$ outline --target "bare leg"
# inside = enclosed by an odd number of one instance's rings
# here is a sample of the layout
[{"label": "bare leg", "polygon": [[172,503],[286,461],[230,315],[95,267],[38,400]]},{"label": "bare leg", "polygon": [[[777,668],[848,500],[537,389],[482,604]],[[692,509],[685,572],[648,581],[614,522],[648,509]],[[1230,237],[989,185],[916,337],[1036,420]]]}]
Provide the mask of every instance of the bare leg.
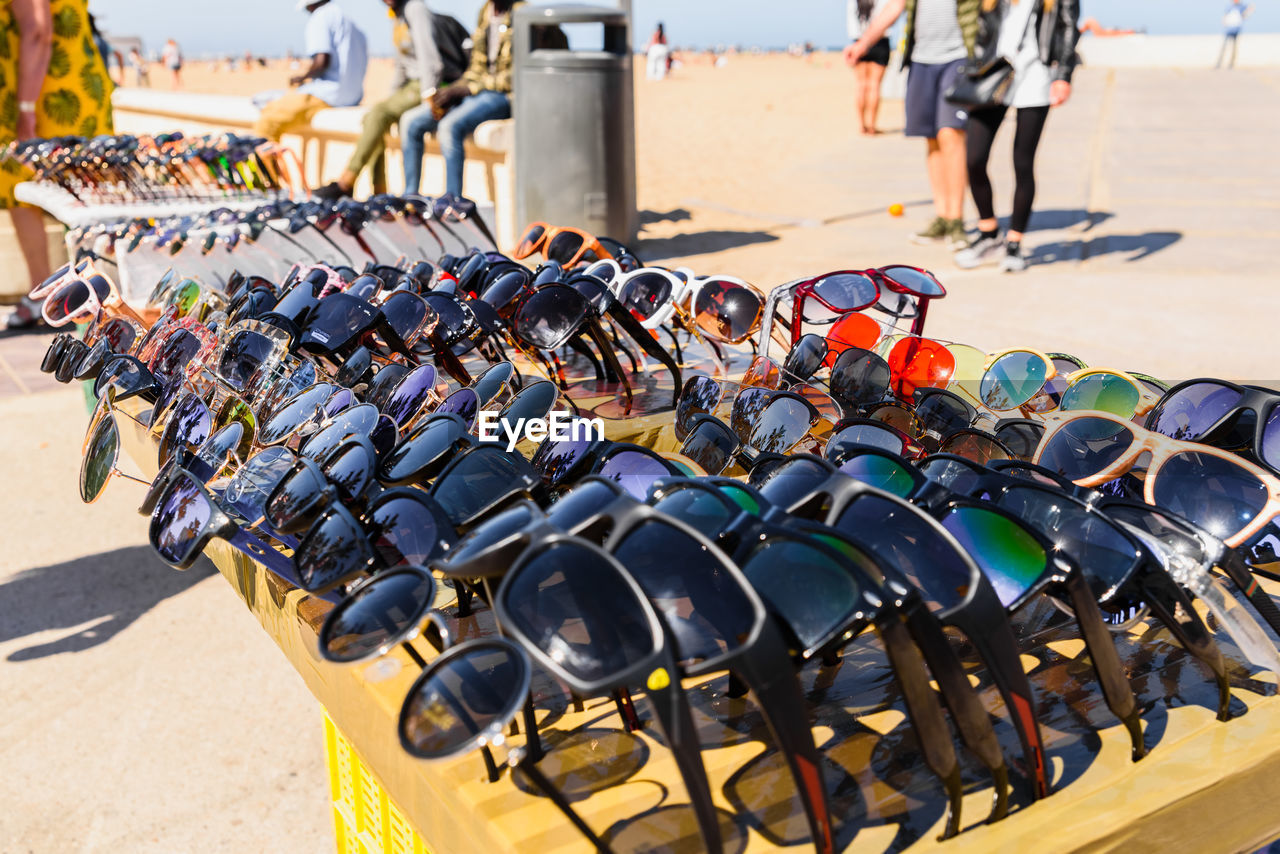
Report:
[{"label": "bare leg", "polygon": [[865,98],[864,125],[869,128],[872,134],[878,133],[877,125],[882,81],[887,68],[876,63],[863,63],[868,68],[867,81],[867,90]]},{"label": "bare leg", "polygon": [[943,161],[943,155],[938,139],[929,137],[926,141],[927,146],[926,159],[927,171],[931,188],[932,196],[937,216],[945,218],[949,217],[945,203],[946,192],[945,169]]},{"label": "bare leg", "polygon": [[963,199],[967,183],[967,174],[965,140],[965,131],[943,127],[940,131],[935,143],[938,147],[939,173],[938,183],[934,183],[934,171],[931,164],[930,176],[935,196],[935,206],[939,208],[940,215],[948,219],[960,219],[963,214]]},{"label": "bare leg", "polygon": [[[18,242],[29,272],[32,287],[46,280],[51,274],[48,258],[48,252],[44,216],[38,209],[26,207],[14,207],[10,212]],[[15,322],[22,324],[33,322],[39,318],[37,305],[25,296],[15,311]]]},{"label": "bare leg", "polygon": [[866,118],[866,103],[867,67],[872,63],[860,62],[854,65],[855,85],[854,99],[856,111],[860,121],[862,134],[870,133]]}]

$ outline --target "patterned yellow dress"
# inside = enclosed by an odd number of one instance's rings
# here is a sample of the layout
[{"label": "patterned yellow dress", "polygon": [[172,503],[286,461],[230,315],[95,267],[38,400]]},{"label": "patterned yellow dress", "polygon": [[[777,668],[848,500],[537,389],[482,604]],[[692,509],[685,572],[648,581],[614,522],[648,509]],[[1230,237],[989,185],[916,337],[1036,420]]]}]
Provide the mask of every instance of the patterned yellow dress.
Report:
[{"label": "patterned yellow dress", "polygon": [[[69,135],[89,136],[112,133],[111,94],[113,87],[89,27],[87,0],[48,0],[52,19],[53,43],[47,75],[37,103],[36,132],[42,138]],[[0,0],[0,147],[7,145],[15,138],[18,118],[17,78],[20,35],[9,0]],[[14,161],[5,160],[0,166],[0,209],[14,207],[14,186],[28,177],[26,170]]]}]

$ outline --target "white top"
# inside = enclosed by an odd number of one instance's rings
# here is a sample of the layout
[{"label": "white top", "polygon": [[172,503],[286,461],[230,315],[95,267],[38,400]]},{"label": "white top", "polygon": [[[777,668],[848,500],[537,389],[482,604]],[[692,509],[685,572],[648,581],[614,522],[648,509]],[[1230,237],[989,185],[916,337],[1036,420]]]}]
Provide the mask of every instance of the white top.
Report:
[{"label": "white top", "polygon": [[332,107],[347,107],[359,104],[363,96],[363,83],[367,62],[366,40],[364,34],[345,14],[336,2],[330,2],[310,14],[305,30],[305,49],[308,56],[329,55],[329,65],[319,77],[308,81],[299,88],[300,92],[313,95]]},{"label": "white top", "polygon": [[1037,31],[1034,12],[1041,6],[1037,0],[1020,0],[1014,3],[1002,0],[1003,17],[998,45],[999,54],[1009,60],[1013,68],[1013,83],[1006,95],[1005,104],[1010,107],[1021,108],[1048,106],[1052,79],[1048,66],[1040,59]]},{"label": "white top", "polygon": [[867,21],[863,21],[858,14],[859,0],[846,0],[846,19],[848,40],[852,43],[861,37],[866,28],[866,24],[880,13],[888,0],[874,0],[872,10]]}]

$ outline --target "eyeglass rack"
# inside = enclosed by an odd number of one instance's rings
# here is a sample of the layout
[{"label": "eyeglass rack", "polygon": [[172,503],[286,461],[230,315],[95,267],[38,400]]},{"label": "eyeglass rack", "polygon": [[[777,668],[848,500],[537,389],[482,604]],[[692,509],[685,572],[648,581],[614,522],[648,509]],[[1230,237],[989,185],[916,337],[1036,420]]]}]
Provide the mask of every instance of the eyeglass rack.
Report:
[{"label": "eyeglass rack", "polygon": [[26,180],[15,187],[15,198],[20,202],[40,208],[68,227],[72,228],[139,218],[163,218],[172,216],[195,215],[220,208],[235,210],[251,210],[269,202],[289,197],[286,192],[228,194],[204,199],[189,199],[177,198],[161,201],[145,200],[134,203],[86,204],[61,187],[51,184]]}]

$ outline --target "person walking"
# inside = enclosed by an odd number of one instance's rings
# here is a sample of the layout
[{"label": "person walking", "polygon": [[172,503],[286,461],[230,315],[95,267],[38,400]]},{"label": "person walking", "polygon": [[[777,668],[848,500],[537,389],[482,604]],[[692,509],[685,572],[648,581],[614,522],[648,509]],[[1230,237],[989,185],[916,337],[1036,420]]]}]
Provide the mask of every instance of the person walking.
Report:
[{"label": "person walking", "polygon": [[[855,62],[850,63],[855,73],[855,108],[860,119],[861,131],[864,135],[878,134],[877,123],[882,81],[891,56],[891,49],[888,37],[883,36]],[[856,42],[873,18],[884,9],[885,0],[846,0],[847,33],[850,43]]]},{"label": "person walking", "polygon": [[181,77],[181,71],[183,64],[183,59],[180,48],[175,40],[171,38],[166,41],[162,54],[162,64],[171,71],[172,79],[172,88],[176,90],[182,88]]},{"label": "person walking", "polygon": [[298,0],[297,8],[310,13],[304,35],[306,50],[312,61],[302,73],[291,78],[289,83],[297,89],[263,105],[253,133],[271,140],[278,140],[282,134],[293,128],[309,124],[314,115],[326,107],[348,107],[358,105],[363,97],[363,82],[367,65],[367,49],[365,35],[333,0]]},{"label": "person walking", "polygon": [[[385,135],[407,111],[423,104],[434,95],[442,83],[444,65],[435,39],[432,16],[424,0],[382,0],[393,14],[393,43],[396,51],[392,93],[388,98],[372,106],[363,118],[362,131],[347,167],[337,180],[317,189],[313,195],[325,199],[335,199],[351,195],[358,177],[365,167],[381,163],[385,155]],[[376,192],[386,189],[375,186]]]},{"label": "person walking", "polygon": [[513,77],[513,41],[512,12],[521,3],[510,0],[490,0],[481,9],[476,30],[471,36],[472,46],[470,64],[461,80],[438,91],[422,105],[406,112],[400,119],[400,133],[405,175],[405,194],[415,194],[419,191],[426,133],[436,132],[446,169],[446,194],[462,197],[465,159],[465,141],[482,122],[509,118],[511,114],[511,97]]},{"label": "person walking", "polygon": [[1253,7],[1245,4],[1239,0],[1235,0],[1227,8],[1223,18],[1224,38],[1216,64],[1214,68],[1221,68],[1229,46],[1230,54],[1228,68],[1234,68],[1237,56],[1238,39],[1245,19],[1251,14]]},{"label": "person walking", "polygon": [[[1071,95],[1071,79],[1077,60],[1079,0],[983,0],[983,41],[979,55],[1003,57],[1013,68],[1013,82],[1001,104],[971,111],[967,139],[967,172],[971,193],[979,214],[978,235],[968,247],[956,253],[956,265],[966,269],[997,262],[1004,272],[1021,272],[1028,267],[1022,244],[1032,209],[1036,189],[1034,169],[1036,151],[1051,107],[1063,105]],[[1013,150],[1015,185],[1012,210],[1006,235],[1000,238],[987,166],[995,136],[1009,108],[1016,110]]]},{"label": "person walking", "polygon": [[905,38],[904,65],[909,67],[905,103],[905,136],[926,139],[926,165],[936,217],[912,239],[919,244],[942,243],[956,250],[968,244],[963,221],[963,205],[966,182],[965,151],[965,129],[968,118],[967,112],[946,101],[944,95],[951,87],[967,58],[974,55],[980,0],[886,0],[881,10],[873,15],[857,40],[844,49],[845,63],[854,64],[868,54],[905,10]]},{"label": "person walking", "polygon": [[[0,110],[0,147],[7,146],[11,141],[72,135],[89,136],[112,133],[111,96],[112,84],[99,51],[83,49],[86,43],[92,46],[86,0],[12,0],[0,6],[0,89],[0,101],[13,105],[13,110]],[[13,160],[0,167],[0,208],[8,208],[33,287],[51,275],[45,215],[39,209],[18,204],[14,192],[17,184],[31,175]],[[40,324],[39,305],[25,297],[6,322],[8,328],[28,328]]]},{"label": "person walking", "polygon": [[144,58],[138,46],[130,48],[128,63],[135,70],[135,86],[140,87],[150,87],[149,71],[149,63]]},{"label": "person walking", "polygon": [[667,73],[670,54],[663,23],[659,21],[646,49],[646,78],[652,80],[663,80]]}]

